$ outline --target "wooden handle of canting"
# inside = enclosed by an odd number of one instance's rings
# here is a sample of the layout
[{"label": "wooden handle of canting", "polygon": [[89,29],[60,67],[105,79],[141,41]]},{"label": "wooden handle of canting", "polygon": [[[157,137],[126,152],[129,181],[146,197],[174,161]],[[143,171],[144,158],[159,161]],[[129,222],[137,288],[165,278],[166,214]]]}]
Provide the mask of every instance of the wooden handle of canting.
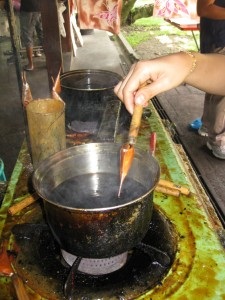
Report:
[{"label": "wooden handle of canting", "polygon": [[129,144],[133,144],[132,145],[136,143],[136,139],[138,135],[139,130],[141,123],[142,116],[143,110],[143,106],[139,104],[136,104],[134,108],[134,110],[132,118],[129,132],[129,136],[128,141],[129,139]]},{"label": "wooden handle of canting", "polygon": [[25,198],[19,202],[15,204],[12,205],[8,210],[8,211],[10,215],[14,215],[19,212],[23,209],[25,208],[39,199],[39,196],[35,193]]}]

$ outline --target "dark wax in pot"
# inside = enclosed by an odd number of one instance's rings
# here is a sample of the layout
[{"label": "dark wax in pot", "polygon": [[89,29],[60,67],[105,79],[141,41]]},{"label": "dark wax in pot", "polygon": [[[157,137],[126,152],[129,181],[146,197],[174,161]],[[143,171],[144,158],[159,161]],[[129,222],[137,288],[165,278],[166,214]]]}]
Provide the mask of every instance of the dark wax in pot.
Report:
[{"label": "dark wax in pot", "polygon": [[48,199],[55,202],[57,204],[67,207],[86,209],[103,208],[111,207],[121,205],[136,199],[145,194],[147,191],[146,187],[131,178],[127,177],[124,182],[120,197],[118,198],[119,179],[120,181],[119,175],[105,173],[100,173],[96,174],[88,174],[77,176],[65,181],[59,185],[48,195]]}]

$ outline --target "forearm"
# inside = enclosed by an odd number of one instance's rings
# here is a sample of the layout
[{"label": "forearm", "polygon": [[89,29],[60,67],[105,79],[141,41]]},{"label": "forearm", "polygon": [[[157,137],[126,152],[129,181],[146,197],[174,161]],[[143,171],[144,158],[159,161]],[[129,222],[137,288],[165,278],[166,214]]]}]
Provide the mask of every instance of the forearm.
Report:
[{"label": "forearm", "polygon": [[204,54],[196,53],[180,52],[145,61],[140,61],[132,66],[128,74],[123,80],[118,83],[114,90],[117,95],[124,103],[129,112],[132,113],[133,111],[134,104],[141,104],[144,106],[148,105],[148,100],[161,93],[176,87],[185,82],[186,83],[211,94],[225,95],[225,55],[217,54]]},{"label": "forearm", "polygon": [[185,82],[199,89],[212,94],[225,95],[225,56],[221,54],[205,54],[195,53],[196,61],[196,67],[194,71],[185,78]]}]

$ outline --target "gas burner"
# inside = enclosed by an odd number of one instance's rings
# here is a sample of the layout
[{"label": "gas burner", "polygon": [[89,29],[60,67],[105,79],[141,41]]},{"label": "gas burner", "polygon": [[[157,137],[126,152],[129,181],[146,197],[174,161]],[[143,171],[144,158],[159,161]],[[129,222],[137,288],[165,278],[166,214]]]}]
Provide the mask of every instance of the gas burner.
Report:
[{"label": "gas burner", "polygon": [[[104,299],[135,299],[143,294],[148,290],[152,289],[161,282],[168,272],[174,260],[177,248],[177,235],[172,224],[160,210],[154,208],[151,222],[147,234],[140,244],[129,251],[118,256],[111,258],[104,259],[104,271],[96,271],[96,261],[99,266],[101,259],[86,259],[79,265],[81,261],[79,257],[73,262],[75,258],[70,261],[66,260],[73,266],[66,266],[62,262],[62,253],[59,245],[55,242],[49,229],[43,218],[41,207],[37,206],[27,215],[25,214],[22,220],[24,224],[18,224],[13,228],[14,240],[12,248],[19,251],[16,260],[12,263],[18,274],[24,279],[29,287],[38,295],[46,299],[52,299],[53,293],[55,299]],[[90,275],[86,273],[89,268],[89,264],[95,264]],[[108,265],[112,268],[109,274]],[[121,265],[118,269],[115,265]]]},{"label": "gas burner", "polygon": [[[124,266],[127,260],[128,252],[126,252],[119,255],[113,257],[107,258],[98,259],[88,258],[82,258],[79,264],[77,271],[91,275],[103,275],[108,274],[114,272],[118,270]],[[62,256],[65,261],[69,266],[73,265],[77,258],[78,257],[62,249],[61,250]]]}]

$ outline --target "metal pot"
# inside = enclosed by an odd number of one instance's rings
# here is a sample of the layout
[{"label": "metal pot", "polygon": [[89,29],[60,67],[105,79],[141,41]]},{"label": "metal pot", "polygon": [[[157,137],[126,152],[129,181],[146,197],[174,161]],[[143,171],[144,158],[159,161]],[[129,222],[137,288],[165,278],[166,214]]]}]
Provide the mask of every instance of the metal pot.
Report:
[{"label": "metal pot", "polygon": [[[69,148],[54,155],[42,162],[33,174],[33,185],[37,192],[44,199],[44,208],[49,226],[56,240],[61,248],[74,255],[89,258],[103,258],[115,256],[131,249],[141,241],[147,232],[151,220],[153,205],[153,191],[159,179],[160,169],[158,164],[151,154],[140,149],[135,148],[135,157],[132,166],[121,193],[121,198],[117,197],[119,185],[119,165],[121,145],[113,143],[94,143]],[[53,192],[72,179],[72,184],[57,194]],[[101,199],[102,203],[95,204],[96,199]],[[138,196],[138,188],[140,184],[142,189]],[[74,177],[77,181],[73,182]],[[131,180],[132,184],[128,186]]]},{"label": "metal pot", "polygon": [[66,119],[66,124],[70,123],[75,120],[84,122],[87,121],[96,121],[100,119],[102,113],[104,110],[107,103],[112,97],[115,98],[113,91],[114,86],[120,81],[122,77],[118,74],[110,71],[104,70],[98,70],[84,69],[82,70],[76,70],[67,72],[61,75],[60,80],[62,91],[60,95],[66,104],[66,109],[65,113]]}]

